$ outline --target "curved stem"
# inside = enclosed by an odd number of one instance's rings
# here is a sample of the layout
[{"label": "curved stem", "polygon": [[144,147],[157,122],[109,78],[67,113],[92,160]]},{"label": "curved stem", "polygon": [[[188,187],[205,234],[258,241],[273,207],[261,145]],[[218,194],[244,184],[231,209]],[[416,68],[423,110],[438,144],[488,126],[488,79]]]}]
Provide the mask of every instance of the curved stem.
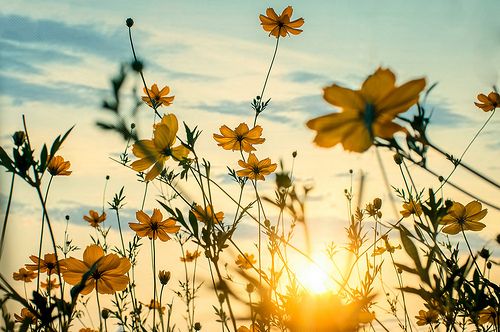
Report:
[{"label": "curved stem", "polygon": [[5,214],[4,219],[0,241],[0,260],[1,258],[3,253],[3,249],[5,237],[7,226],[8,219],[12,198],[15,179],[15,172],[13,172],[12,175],[11,183],[7,205]]}]

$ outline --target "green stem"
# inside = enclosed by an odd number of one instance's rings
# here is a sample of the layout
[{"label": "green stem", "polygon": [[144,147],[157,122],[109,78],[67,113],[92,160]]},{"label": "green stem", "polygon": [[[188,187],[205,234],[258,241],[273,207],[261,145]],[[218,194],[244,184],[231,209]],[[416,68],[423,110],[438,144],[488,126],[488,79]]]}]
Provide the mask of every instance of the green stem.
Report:
[{"label": "green stem", "polygon": [[[157,280],[156,273],[156,264],[155,243],[155,239],[153,235],[152,244],[152,258],[153,278],[153,327],[153,331],[156,331],[156,323],[155,325],[156,319],[156,295],[157,285],[156,278]],[[161,310],[161,309],[162,308],[158,309]]]},{"label": "green stem", "polygon": [[[44,226],[45,220],[45,213],[42,213],[42,219],[40,235],[39,244],[38,256],[39,260],[38,259],[37,276],[37,290],[35,291],[39,292],[40,280],[40,262],[43,243]],[[48,186],[47,187],[44,200],[45,204],[47,202],[49,190],[52,182],[53,176],[51,175]]]},{"label": "green stem", "polygon": [[102,331],[102,325],[101,310],[99,298],[98,288],[98,284],[97,280],[95,280],[96,300],[98,309],[99,325],[99,331]]},{"label": "green stem", "polygon": [[0,240],[0,259],[1,259],[3,252],[4,243],[7,226],[8,218],[11,204],[12,200],[14,184],[15,180],[15,172],[13,172],[12,175],[11,184],[7,204],[2,231],[1,237]]}]

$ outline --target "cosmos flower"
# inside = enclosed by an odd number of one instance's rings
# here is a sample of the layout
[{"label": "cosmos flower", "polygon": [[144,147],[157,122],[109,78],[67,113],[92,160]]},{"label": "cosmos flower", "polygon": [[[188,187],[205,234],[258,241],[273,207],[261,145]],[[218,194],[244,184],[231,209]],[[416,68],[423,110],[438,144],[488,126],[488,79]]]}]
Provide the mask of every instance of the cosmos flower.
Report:
[{"label": "cosmos flower", "polygon": [[434,310],[430,309],[429,311],[421,310],[419,310],[419,315],[414,317],[418,319],[417,320],[416,324],[420,326],[429,325],[438,321],[438,312]]},{"label": "cosmos flower", "polygon": [[192,253],[190,251],[186,251],[184,257],[180,257],[181,262],[192,262],[200,256],[200,252],[197,250]]},{"label": "cosmos flower", "polygon": [[124,257],[120,258],[117,254],[105,254],[103,250],[100,246],[94,244],[87,247],[83,254],[83,261],[72,257],[63,260],[65,267],[62,273],[64,280],[71,285],[76,285],[80,283],[84,274],[90,271],[95,263],[95,268],[87,280],[84,287],[80,293],[87,296],[95,287],[98,293],[103,294],[113,294],[117,291],[122,291],[128,286],[129,279],[126,274],[129,270],[131,266],[129,259]]},{"label": "cosmos flower", "polygon": [[71,163],[68,161],[64,161],[64,158],[60,156],[55,156],[51,158],[49,164],[48,162],[47,168],[48,172],[53,176],[68,176],[73,172],[68,170],[71,166]]},{"label": "cosmos flower", "polygon": [[237,332],[262,332],[256,324],[251,324],[249,327],[249,328],[245,326],[240,326],[237,330]]},{"label": "cosmos flower", "polygon": [[189,153],[189,149],[181,145],[173,147],[176,141],[176,136],[178,129],[178,122],[175,114],[168,114],[163,117],[161,122],[155,125],[153,135],[153,139],[149,140],[140,140],[135,143],[132,150],[133,154],[140,159],[133,162],[131,166],[135,171],[142,172],[153,166],[146,175],[145,180],[150,181],[157,177],[163,170],[165,162],[171,157],[178,161],[182,160],[187,157]]},{"label": "cosmos flower", "polygon": [[13,279],[17,281],[30,282],[35,279],[37,278],[36,272],[35,274],[34,271],[23,268],[20,268],[18,272],[14,272],[13,275]]},{"label": "cosmos flower", "polygon": [[105,221],[107,216],[105,212],[103,212],[100,216],[97,211],[93,210],[89,210],[89,216],[83,216],[83,219],[89,222],[90,226],[94,227],[95,228],[99,226],[99,224]]},{"label": "cosmos flower", "polygon": [[265,180],[264,176],[270,174],[276,170],[278,164],[272,164],[270,159],[268,158],[259,161],[256,156],[252,153],[250,153],[246,162],[243,160],[239,160],[238,163],[244,169],[236,171],[239,177],[246,177],[253,180]]},{"label": "cosmos flower", "polygon": [[49,278],[48,277],[47,282],[41,282],[41,287],[48,290],[48,289],[52,289],[51,290],[59,288],[60,286],[57,282],[57,281],[58,280]]},{"label": "cosmos flower", "polygon": [[28,309],[26,308],[22,308],[21,311],[20,315],[14,314],[15,321],[20,323],[23,324],[24,322],[28,322],[30,325],[36,323],[36,318],[34,314]]},{"label": "cosmos flower", "polygon": [[478,323],[482,325],[483,324],[491,323],[492,324],[497,324],[498,322],[498,315],[496,311],[492,306],[486,308],[479,311],[479,319]]},{"label": "cosmos flower", "polygon": [[248,152],[255,151],[255,148],[251,145],[256,144],[262,144],[265,140],[264,138],[260,138],[262,131],[262,127],[258,125],[250,130],[246,123],[241,123],[235,129],[234,131],[225,125],[219,128],[221,135],[213,134],[214,139],[218,142],[218,146],[221,146],[223,149],[228,150],[238,151],[242,150]]},{"label": "cosmos flower", "polygon": [[402,208],[404,209],[400,211],[401,215],[405,218],[409,217],[412,215],[420,216],[423,213],[422,208],[420,203],[413,200],[404,203]]},{"label": "cosmos flower", "polygon": [[213,208],[209,203],[206,208],[205,210],[201,205],[195,204],[191,210],[198,221],[208,224],[213,223],[211,224],[216,224],[220,223],[223,219],[225,214],[221,211],[220,211],[214,214],[213,209]]},{"label": "cosmos flower", "polygon": [[[146,103],[151,107],[153,107],[153,103],[155,107],[163,106],[167,106],[171,105],[175,97],[176,96],[167,96],[171,89],[167,86],[163,87],[160,91],[156,83],[151,86],[151,89],[142,88],[146,96],[142,96],[142,100]],[[151,104],[151,99],[154,102]],[[149,91],[149,96],[147,95]]]},{"label": "cosmos flower", "polygon": [[448,214],[443,217],[439,223],[445,225],[442,230],[445,233],[454,235],[462,231],[470,230],[473,231],[481,231],[486,225],[478,221],[485,217],[487,213],[487,209],[482,210],[482,204],[477,201],[471,201],[464,207],[461,203],[453,202],[453,204],[448,210]]},{"label": "cosmos flower", "polygon": [[498,93],[494,92],[490,92],[487,96],[483,94],[479,94],[476,98],[480,101],[478,102],[474,102],[474,104],[485,112],[488,112],[493,110],[500,106],[500,96]]},{"label": "cosmos flower", "polygon": [[99,332],[99,331],[94,329],[88,328],[82,328],[78,331],[81,332]]},{"label": "cosmos flower", "polygon": [[175,225],[175,221],[172,217],[162,221],[163,216],[159,209],[154,209],[151,217],[142,211],[136,211],[136,218],[139,223],[129,223],[130,228],[136,232],[137,236],[142,237],[146,236],[154,240],[157,238],[164,242],[170,240],[168,233],[175,233],[179,231],[180,227]]},{"label": "cosmos flower", "polygon": [[[30,258],[34,264],[27,264],[25,265],[28,270],[35,271],[40,270],[40,273],[44,273],[46,272],[49,276],[54,273],[57,273],[57,266],[56,255],[53,253],[48,253],[50,254],[45,254],[43,259],[39,259],[37,256],[31,255]],[[60,267],[63,265],[62,262],[59,262]]]},{"label": "cosmos flower", "polygon": [[164,306],[160,306],[160,302],[152,299],[149,304],[148,304],[141,302],[141,304],[148,308],[150,310],[156,310],[160,311],[160,307],[162,315],[165,311],[166,307]]},{"label": "cosmos flower", "polygon": [[290,5],[283,10],[280,16],[277,15],[273,8],[268,8],[266,11],[266,15],[258,15],[262,26],[265,31],[269,32],[269,35],[275,36],[277,38],[281,37],[285,37],[290,34],[296,35],[300,34],[303,30],[299,29],[304,23],[304,19],[300,18],[290,22],[293,11],[293,9]]},{"label": "cosmos flower", "polygon": [[237,256],[237,260],[235,262],[240,268],[244,269],[248,269],[253,268],[251,267],[257,263],[256,259],[255,259],[253,254],[244,253],[244,256],[241,255],[241,254]]},{"label": "cosmos flower", "polygon": [[340,107],[343,111],[318,117],[308,121],[307,126],[317,132],[314,142],[321,147],[332,147],[341,142],[345,150],[357,152],[364,152],[372,145],[375,138],[391,139],[396,131],[406,131],[403,127],[392,121],[398,114],[404,112],[418,101],[419,93],[425,88],[425,78],[410,81],[398,87],[395,86],[395,75],[388,69],[378,68],[376,72],[365,80],[360,90],[353,90],[341,87],[335,84],[329,87],[324,88],[324,99],[332,105]]},{"label": "cosmos flower", "polygon": [[168,284],[169,281],[171,277],[171,273],[170,271],[160,270],[158,274],[158,278],[159,278],[161,284],[164,285]]}]

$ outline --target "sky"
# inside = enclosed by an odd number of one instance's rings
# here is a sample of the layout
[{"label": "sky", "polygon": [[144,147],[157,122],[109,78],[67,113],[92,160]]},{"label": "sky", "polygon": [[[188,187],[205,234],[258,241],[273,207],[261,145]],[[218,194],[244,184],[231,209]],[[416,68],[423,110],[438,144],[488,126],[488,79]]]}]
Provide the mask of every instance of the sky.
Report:
[{"label": "sky", "polygon": [[[380,66],[392,68],[399,83],[424,76],[428,84],[439,83],[428,98],[427,106],[434,110],[429,133],[430,139],[452,155],[459,155],[488,116],[473,105],[477,94],[490,92],[493,85],[499,85],[500,60],[500,22],[497,18],[500,6],[498,1],[379,1],[180,1],[169,3],[162,1],[134,2],[112,1],[59,1],[30,2],[22,0],[2,4],[0,12],[0,144],[9,151],[12,147],[11,134],[22,129],[21,115],[25,114],[33,145],[38,147],[76,125],[60,153],[72,164],[73,174],[67,178],[55,178],[50,192],[49,203],[60,237],[64,229],[64,215],[71,215],[70,231],[81,248],[89,243],[89,238],[78,235],[89,230],[81,218],[89,209],[101,209],[105,175],[111,176],[106,192],[106,202],[123,186],[128,199],[123,218],[132,221],[142,199],[143,185],[135,181],[135,175],[109,158],[121,153],[126,145],[118,136],[98,129],[95,121],[110,119],[100,107],[103,99],[110,95],[109,80],[118,72],[120,64],[132,60],[125,20],[131,16],[135,22],[133,29],[136,51],[144,63],[146,82],[170,86],[176,102],[164,112],[174,112],[180,120],[203,130],[198,149],[211,161],[216,177],[234,191],[225,174],[227,165],[237,168],[238,154],[219,149],[211,137],[223,123],[233,128],[241,122],[250,123],[254,118],[248,103],[260,92],[276,41],[259,27],[258,15],[270,6],[280,11],[288,5],[294,7],[294,17],[305,18],[302,35],[282,39],[266,92],[272,103],[259,119],[266,142],[258,151],[258,157],[270,157],[274,162],[282,159],[287,167],[291,167],[293,150],[298,152],[294,165],[294,176],[298,184],[314,185],[308,207],[309,225],[318,250],[329,240],[342,241],[345,226],[346,204],[343,192],[351,183],[348,169],[354,170],[353,181],[355,190],[361,174],[365,175],[364,203],[379,195],[384,201],[384,213],[390,220],[393,216],[374,148],[362,154],[344,152],[341,147],[323,149],[312,145],[314,133],[305,127],[306,120],[337,110],[322,99],[322,88],[334,83],[355,89]],[[2,273],[9,275],[35,251],[41,212],[34,192],[19,180],[16,185],[7,245],[8,258],[2,264]],[[497,132],[499,121],[496,115],[465,156],[464,161],[494,179],[500,179],[500,136]],[[450,179],[498,205],[498,191],[459,169]],[[490,207],[487,222],[489,231],[471,235],[473,246],[479,250],[486,242],[494,248],[493,238],[500,232],[499,213]],[[402,187],[403,183],[390,152],[380,151],[391,185]],[[143,106],[136,121],[141,138],[150,135],[151,110]],[[446,175],[453,166],[441,156],[430,152],[428,166]],[[0,212],[4,215],[11,175],[1,172],[0,177]],[[256,232],[252,225],[243,225],[239,237],[247,250],[252,250]],[[439,182],[412,165],[415,182],[423,189]],[[443,196],[466,203],[471,199],[447,186]],[[151,191],[144,207],[149,211],[156,207],[157,191]],[[259,187],[273,196],[272,177]],[[179,254],[161,258],[168,267]],[[138,80],[127,81],[126,88],[141,87]],[[164,251],[178,250],[174,243],[165,243]],[[296,244],[303,245],[303,236],[299,231],[295,238]],[[221,210],[228,204],[219,194]],[[114,226],[110,237],[117,240]],[[15,244],[22,240],[22,249]],[[195,197],[197,193],[184,189]]]}]

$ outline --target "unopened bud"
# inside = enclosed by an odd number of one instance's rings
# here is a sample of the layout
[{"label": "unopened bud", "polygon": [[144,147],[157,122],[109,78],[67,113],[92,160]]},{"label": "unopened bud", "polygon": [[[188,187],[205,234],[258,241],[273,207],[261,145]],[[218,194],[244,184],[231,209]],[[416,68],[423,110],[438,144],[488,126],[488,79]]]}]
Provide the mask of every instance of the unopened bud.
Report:
[{"label": "unopened bud", "polygon": [[106,320],[107,319],[108,319],[110,312],[108,309],[104,308],[103,310],[102,308],[101,314],[102,318]]},{"label": "unopened bud", "polygon": [[24,131],[17,131],[12,135],[12,139],[13,139],[15,145],[19,147],[23,145],[25,140],[26,136]]},{"label": "unopened bud", "polygon": [[249,283],[246,286],[246,291],[249,293],[253,293],[255,289],[255,286],[253,284]]},{"label": "unopened bud", "polygon": [[400,154],[398,153],[396,153],[393,157],[395,162],[397,165],[401,165],[403,161],[403,160]]},{"label": "unopened bud", "polygon": [[194,324],[194,327],[195,331],[199,331],[203,328],[202,327],[201,323],[197,322]]},{"label": "unopened bud", "polygon": [[292,153],[292,157],[295,158],[297,157],[297,151],[295,151]]},{"label": "unopened bud", "polygon": [[381,208],[382,204],[382,200],[379,198],[375,198],[373,201],[374,208],[378,210],[379,209]]},{"label": "unopened bud", "polygon": [[126,21],[126,26],[130,28],[133,26],[134,22],[132,18],[127,18]]},{"label": "unopened bud", "polygon": [[171,277],[171,272],[169,271],[161,270],[158,275],[160,282],[163,285],[167,285]]}]

